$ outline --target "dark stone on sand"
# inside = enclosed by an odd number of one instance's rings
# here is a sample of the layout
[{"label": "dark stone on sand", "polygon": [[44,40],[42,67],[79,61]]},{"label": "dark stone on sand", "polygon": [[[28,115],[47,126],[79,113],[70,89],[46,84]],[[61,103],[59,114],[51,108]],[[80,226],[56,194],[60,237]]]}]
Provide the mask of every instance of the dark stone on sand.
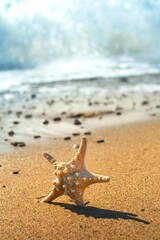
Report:
[{"label": "dark stone on sand", "polygon": [[25,147],[27,145],[23,142],[21,142],[17,145],[20,147]]},{"label": "dark stone on sand", "polygon": [[160,105],[157,105],[156,108],[160,108]]},{"label": "dark stone on sand", "polygon": [[149,104],[148,100],[143,100],[145,101],[142,101],[141,105],[144,105],[142,106],[147,105]]},{"label": "dark stone on sand", "polygon": [[92,106],[92,102],[88,102],[88,105],[91,106]]},{"label": "dark stone on sand", "polygon": [[124,110],[123,109],[123,108],[119,106],[117,106],[115,110],[118,111]]},{"label": "dark stone on sand", "polygon": [[11,114],[12,112],[12,110],[8,110],[8,112],[6,113]]},{"label": "dark stone on sand", "polygon": [[13,131],[9,131],[8,134],[10,136],[12,136],[16,133]]},{"label": "dark stone on sand", "polygon": [[5,142],[9,141],[9,139],[4,139]]},{"label": "dark stone on sand", "polygon": [[61,121],[61,117],[56,117],[52,119],[55,121],[56,122]]},{"label": "dark stone on sand", "polygon": [[37,139],[42,137],[39,135],[35,135],[34,138]]},{"label": "dark stone on sand", "polygon": [[70,140],[71,140],[71,137],[69,136],[68,136],[64,137],[64,139],[65,141]]},{"label": "dark stone on sand", "polygon": [[156,113],[152,113],[151,115],[150,113],[150,116],[155,117],[156,115]]},{"label": "dark stone on sand", "polygon": [[19,174],[19,170],[14,171],[12,173],[16,175],[17,174]]},{"label": "dark stone on sand", "polygon": [[27,114],[26,113],[25,118],[28,119],[32,118],[32,114]]},{"label": "dark stone on sand", "polygon": [[116,112],[117,117],[118,116],[122,115],[122,112],[118,111],[119,112]]},{"label": "dark stone on sand", "polygon": [[91,132],[84,132],[84,135],[91,135]]},{"label": "dark stone on sand", "polygon": [[97,140],[97,143],[104,143],[106,141],[104,139],[101,139]]},{"label": "dark stone on sand", "polygon": [[79,133],[72,133],[73,136],[79,136],[81,134]]},{"label": "dark stone on sand", "polygon": [[66,115],[68,113],[64,111],[60,113],[62,114],[60,115]]},{"label": "dark stone on sand", "polygon": [[18,146],[21,147],[25,147],[27,145],[23,142],[11,142],[11,146],[12,145],[16,147]]},{"label": "dark stone on sand", "polygon": [[1,167],[2,167],[1,163],[0,166]]},{"label": "dark stone on sand", "polygon": [[142,208],[141,211],[145,211],[145,208]]},{"label": "dark stone on sand", "polygon": [[5,184],[4,186],[3,184],[2,188],[6,188]]},{"label": "dark stone on sand", "polygon": [[13,124],[17,125],[18,124],[21,122],[17,121],[13,121]]},{"label": "dark stone on sand", "polygon": [[82,124],[81,121],[80,121],[77,119],[74,120],[74,125],[81,125]]},{"label": "dark stone on sand", "polygon": [[43,123],[45,125],[49,124],[49,121],[48,120],[44,120]]}]

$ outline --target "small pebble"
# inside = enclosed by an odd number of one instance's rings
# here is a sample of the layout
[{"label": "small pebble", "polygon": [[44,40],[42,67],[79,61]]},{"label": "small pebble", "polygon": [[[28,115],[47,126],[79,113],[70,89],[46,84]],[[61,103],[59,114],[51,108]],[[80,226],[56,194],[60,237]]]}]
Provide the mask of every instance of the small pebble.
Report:
[{"label": "small pebble", "polygon": [[61,118],[60,117],[56,117],[52,120],[57,121],[61,121]]},{"label": "small pebble", "polygon": [[97,143],[104,143],[106,141],[103,139],[99,139],[101,140],[97,140]]},{"label": "small pebble", "polygon": [[60,113],[62,114],[60,115],[66,115],[68,113],[64,111]]},{"label": "small pebble", "polygon": [[91,135],[91,132],[84,132],[84,135]]},{"label": "small pebble", "polygon": [[18,146],[18,143],[16,142],[11,142],[11,145],[16,146]]},{"label": "small pebble", "polygon": [[74,125],[81,125],[82,124],[81,121],[80,121],[77,119],[74,120]]},{"label": "small pebble", "polygon": [[117,112],[116,113],[117,116],[119,116],[123,114],[119,111]]},{"label": "small pebble", "polygon": [[92,106],[92,102],[88,102],[88,106]]},{"label": "small pebble", "polygon": [[49,121],[48,120],[44,120],[43,123],[45,125],[49,124]]},{"label": "small pebble", "polygon": [[73,136],[79,136],[81,134],[79,133],[72,133]]},{"label": "small pebble", "polygon": [[17,124],[21,123],[18,121],[14,121],[13,124],[17,125]]},{"label": "small pebble", "polygon": [[9,136],[13,136],[15,134],[14,131],[9,131],[8,134]]},{"label": "small pebble", "polygon": [[25,147],[27,145],[23,142],[22,142],[17,145],[20,147]]},{"label": "small pebble", "polygon": [[25,118],[28,119],[32,118],[32,114],[29,114],[25,115]]},{"label": "small pebble", "polygon": [[148,105],[150,103],[146,100],[144,100],[144,102],[143,100],[141,104],[144,105]]},{"label": "small pebble", "polygon": [[156,115],[156,113],[152,113],[151,115],[150,113],[150,116],[155,117]]},{"label": "small pebble", "polygon": [[2,167],[1,163],[0,166],[1,167]]},{"label": "small pebble", "polygon": [[4,186],[3,184],[2,188],[6,188],[5,184]]},{"label": "small pebble", "polygon": [[64,136],[64,140],[71,140],[71,137],[70,136],[66,136],[65,138]]},{"label": "small pebble", "polygon": [[14,174],[19,174],[19,170],[15,171],[11,172]]},{"label": "small pebble", "polygon": [[119,106],[117,106],[115,110],[118,111],[124,110],[123,109],[123,108]]},{"label": "small pebble", "polygon": [[40,138],[42,137],[39,135],[35,135],[34,137],[35,139]]},{"label": "small pebble", "polygon": [[11,142],[11,145],[16,146],[23,147],[27,145],[23,142]]}]

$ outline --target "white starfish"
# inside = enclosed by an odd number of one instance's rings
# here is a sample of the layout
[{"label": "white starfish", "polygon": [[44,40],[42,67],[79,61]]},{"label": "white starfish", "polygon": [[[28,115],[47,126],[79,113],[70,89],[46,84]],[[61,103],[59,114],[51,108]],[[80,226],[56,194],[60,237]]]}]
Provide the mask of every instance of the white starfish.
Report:
[{"label": "white starfish", "polygon": [[68,163],[60,162],[62,163],[57,163],[57,161],[51,155],[47,153],[43,153],[43,156],[52,163],[55,169],[54,175],[55,174],[57,179],[53,180],[54,186],[50,193],[43,199],[42,198],[41,202],[46,202],[48,203],[60,196],[64,194],[68,195],[71,199],[71,201],[75,202],[77,205],[81,206],[85,206],[83,196],[85,188],[94,183],[108,182],[111,179],[107,176],[93,174],[87,170],[85,163],[85,156],[87,145],[87,138],[83,137],[81,141],[81,144],[79,149],[77,153],[73,159],[71,159]]}]

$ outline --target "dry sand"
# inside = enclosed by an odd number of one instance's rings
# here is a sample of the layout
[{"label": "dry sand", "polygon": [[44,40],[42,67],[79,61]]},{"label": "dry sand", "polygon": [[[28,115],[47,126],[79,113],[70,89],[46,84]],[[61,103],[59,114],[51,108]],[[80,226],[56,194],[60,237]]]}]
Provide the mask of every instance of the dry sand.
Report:
[{"label": "dry sand", "polygon": [[[79,143],[82,135],[74,138],[70,141],[60,140],[54,143],[52,147],[51,142],[41,146],[37,145],[28,145],[24,148],[18,148],[12,153],[0,154],[0,170],[1,174],[0,187],[1,220],[0,227],[0,240],[15,239],[22,240],[31,239],[119,239],[160,239],[160,131],[160,122],[158,119],[153,121],[114,127],[109,129],[103,128],[96,131],[89,137],[88,150],[86,156],[86,163],[89,169],[93,172],[111,176],[111,180],[109,183],[95,184],[85,191],[85,200],[91,202],[84,208],[78,207],[71,203],[66,195],[59,198],[52,204],[39,204],[40,197],[46,195],[52,187],[53,170],[51,165],[41,156],[41,151],[47,151],[54,155],[59,161],[67,161],[71,159],[77,150],[73,148],[73,144]],[[105,139],[104,143],[97,143],[97,139]]]}]

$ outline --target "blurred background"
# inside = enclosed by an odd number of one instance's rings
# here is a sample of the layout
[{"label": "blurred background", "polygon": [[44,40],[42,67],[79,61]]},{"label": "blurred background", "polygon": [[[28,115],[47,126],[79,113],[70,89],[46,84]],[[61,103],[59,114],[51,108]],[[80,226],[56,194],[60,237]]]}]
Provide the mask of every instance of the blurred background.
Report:
[{"label": "blurred background", "polygon": [[[139,115],[153,117],[159,115],[160,105],[160,0],[47,0],[43,1],[37,0],[0,0],[0,114],[0,128],[6,131],[13,130],[22,135],[37,133],[57,134],[63,130],[70,134],[68,124],[75,127],[71,117],[80,110],[83,116],[96,116],[101,118],[103,114],[109,113],[112,117],[100,122],[106,125],[110,123],[140,119]],[[58,129],[53,120],[55,115],[59,119],[64,118],[67,124],[62,123]],[[88,128],[94,120],[88,117]],[[113,116],[120,116],[114,120]],[[99,126],[99,120],[95,125]],[[127,116],[132,112],[131,117]],[[97,116],[97,112],[101,113]]]},{"label": "blurred background", "polygon": [[160,0],[107,0],[47,0],[43,1],[35,0],[0,0],[0,70],[19,69],[34,67],[40,64],[45,64],[57,60],[87,59],[100,58],[118,61],[127,59],[145,62],[160,63]]},{"label": "blurred background", "polygon": [[47,83],[61,80],[82,79],[98,77],[116,77],[133,76],[158,73],[160,72],[160,0],[66,0],[47,0],[43,1],[35,0],[0,0],[0,91],[8,89],[12,86],[30,83]]}]

